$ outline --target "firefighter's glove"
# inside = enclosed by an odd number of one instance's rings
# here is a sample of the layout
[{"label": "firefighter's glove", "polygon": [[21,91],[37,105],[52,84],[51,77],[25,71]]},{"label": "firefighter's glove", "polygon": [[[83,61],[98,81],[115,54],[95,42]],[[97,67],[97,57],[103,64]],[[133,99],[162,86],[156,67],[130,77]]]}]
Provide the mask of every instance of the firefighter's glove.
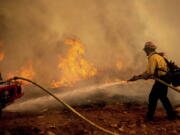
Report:
[{"label": "firefighter's glove", "polygon": [[145,74],[141,77],[143,77],[143,79],[148,80],[148,79],[152,79],[153,77],[154,76],[149,74]]}]

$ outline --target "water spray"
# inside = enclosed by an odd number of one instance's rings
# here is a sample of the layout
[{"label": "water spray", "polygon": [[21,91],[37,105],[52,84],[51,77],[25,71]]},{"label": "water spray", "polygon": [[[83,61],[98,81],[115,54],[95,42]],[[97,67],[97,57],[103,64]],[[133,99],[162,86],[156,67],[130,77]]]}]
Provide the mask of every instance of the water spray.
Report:
[{"label": "water spray", "polygon": [[8,80],[0,82],[0,84],[7,83],[12,81],[21,80],[29,82],[34,85],[38,87],[45,92],[51,96],[55,99],[60,103],[64,105],[65,107],[71,111],[80,118],[91,125],[100,130],[104,132],[105,133],[107,133],[111,135],[119,135],[119,134],[104,128],[100,126],[88,119],[80,113],[77,111],[72,107],[64,101],[56,96],[50,91],[47,89],[43,87],[37,83],[29,79],[21,77],[15,77],[13,78],[12,78]]},{"label": "water spray", "polygon": [[[71,111],[80,118],[91,125],[100,130],[111,135],[119,135],[119,134],[104,128],[98,125],[85,117],[81,114],[68,104],[61,99],[59,98],[50,91],[47,89],[43,87],[37,83],[29,79],[21,77],[16,77],[12,78],[8,80],[0,82],[0,84],[12,82],[17,80],[21,80],[29,82],[34,85],[38,87],[45,92],[54,98],[60,103],[64,105],[65,107]],[[177,88],[171,85],[170,85],[163,81],[157,78],[154,78],[154,80],[158,81],[171,88],[177,92],[180,93],[180,90]],[[129,82],[128,80],[127,82]]]}]

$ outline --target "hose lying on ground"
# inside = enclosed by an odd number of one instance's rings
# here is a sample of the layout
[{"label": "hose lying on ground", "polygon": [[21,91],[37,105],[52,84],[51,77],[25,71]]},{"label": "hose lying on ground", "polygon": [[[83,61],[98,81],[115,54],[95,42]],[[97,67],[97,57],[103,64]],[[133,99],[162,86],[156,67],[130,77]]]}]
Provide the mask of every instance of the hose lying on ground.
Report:
[{"label": "hose lying on ground", "polygon": [[[82,119],[96,128],[102,131],[111,135],[120,135],[118,134],[113,132],[102,127],[91,121],[78,112],[73,108],[61,99],[56,96],[51,92],[49,90],[44,88],[37,83],[33,81],[26,78],[20,77],[15,77],[7,81],[18,80],[23,80],[29,82],[43,90],[43,91],[47,93],[57,100],[57,101],[61,103],[67,108],[73,112],[75,114]],[[4,80],[3,82],[5,82]]]},{"label": "hose lying on ground", "polygon": [[[39,84],[33,81],[26,78],[20,77],[15,77],[6,81],[0,82],[0,84],[1,84],[14,80],[23,80],[31,83],[38,87],[50,95],[54,98],[59,102],[63,104],[64,106],[70,110],[75,114],[82,119],[96,128],[102,131],[111,135],[120,135],[118,134],[113,132],[102,127],[91,121],[78,112],[73,108],[61,99],[54,95],[53,93],[39,85]],[[179,92],[180,94],[180,90],[175,87],[172,86],[161,80],[157,78],[154,79],[156,80],[171,88],[177,92]]]}]

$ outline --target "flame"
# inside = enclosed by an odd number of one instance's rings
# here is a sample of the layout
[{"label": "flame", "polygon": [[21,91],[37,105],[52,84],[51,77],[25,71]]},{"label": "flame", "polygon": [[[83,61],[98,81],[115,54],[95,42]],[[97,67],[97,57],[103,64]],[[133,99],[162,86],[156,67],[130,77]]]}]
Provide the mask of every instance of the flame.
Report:
[{"label": "flame", "polygon": [[4,59],[5,55],[5,53],[4,52],[0,52],[0,62]]},{"label": "flame", "polygon": [[[31,62],[28,63],[28,64],[20,68],[20,70],[13,72],[8,73],[7,76],[8,79],[14,77],[14,76],[18,76],[30,79],[33,79],[35,75],[35,71],[34,73]],[[22,81],[23,84],[30,84],[28,82]]]},{"label": "flame", "polygon": [[4,47],[4,43],[1,39],[0,41],[0,50],[1,48],[0,55],[0,62],[4,59],[5,55],[6,54],[2,51]]},{"label": "flame", "polygon": [[53,81],[51,84],[52,87],[56,88],[62,86],[73,86],[71,85],[78,81],[87,79],[88,78],[95,76],[97,72],[97,69],[84,58],[85,52],[85,50],[82,43],[80,41],[73,39],[68,39],[64,41],[65,46],[66,45],[70,45],[71,47],[68,51],[65,57],[63,57],[59,56],[59,61],[58,68],[61,72],[61,79],[58,81],[53,80]]}]

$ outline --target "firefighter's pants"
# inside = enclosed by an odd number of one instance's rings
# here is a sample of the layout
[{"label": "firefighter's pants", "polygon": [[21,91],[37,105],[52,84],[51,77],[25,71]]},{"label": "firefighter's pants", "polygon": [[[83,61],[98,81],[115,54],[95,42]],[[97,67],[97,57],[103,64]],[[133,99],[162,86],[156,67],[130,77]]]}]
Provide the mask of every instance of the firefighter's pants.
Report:
[{"label": "firefighter's pants", "polygon": [[[147,115],[148,118],[153,118],[153,116],[155,112],[158,100],[159,98],[160,100],[161,101],[163,105],[166,110],[168,116],[174,115],[173,114],[173,109],[171,104],[167,96],[168,88],[167,86],[157,81],[155,81],[155,82],[150,93],[149,98],[148,110]],[[168,83],[168,81],[164,75],[163,77],[160,77],[158,78]]]}]

